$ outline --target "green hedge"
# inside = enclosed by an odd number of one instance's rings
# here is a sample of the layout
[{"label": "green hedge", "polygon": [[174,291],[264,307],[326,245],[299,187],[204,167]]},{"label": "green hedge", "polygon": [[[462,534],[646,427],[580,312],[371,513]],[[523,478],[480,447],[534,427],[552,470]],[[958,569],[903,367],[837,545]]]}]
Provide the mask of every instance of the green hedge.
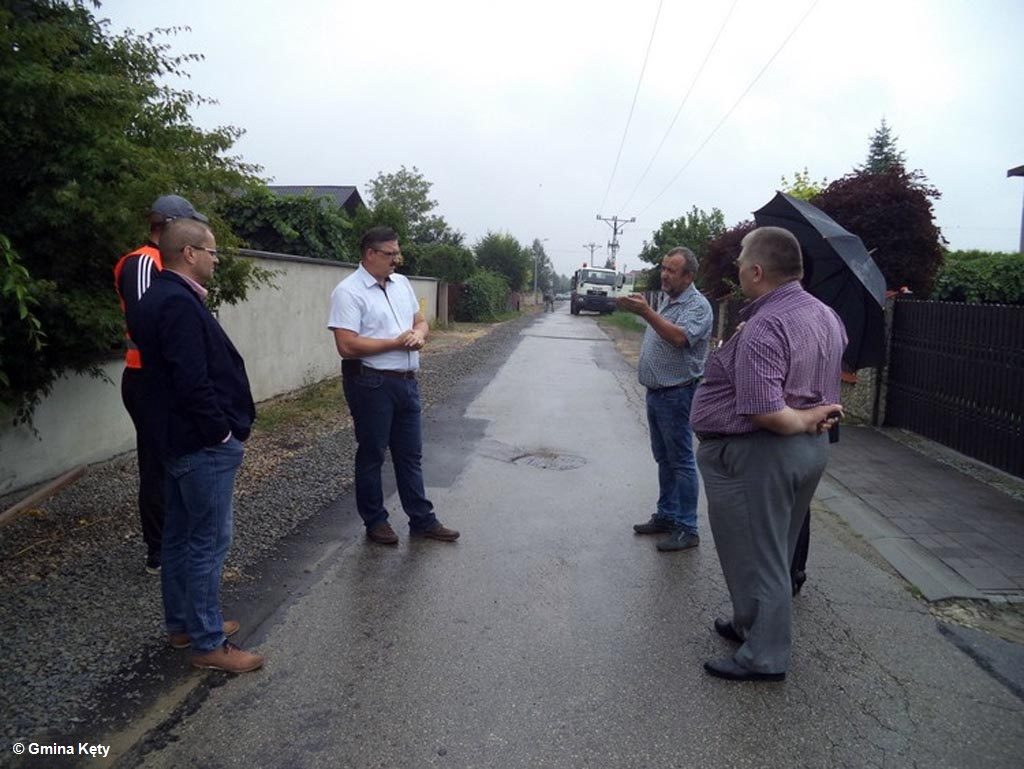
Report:
[{"label": "green hedge", "polygon": [[456,307],[456,320],[475,322],[494,320],[497,315],[504,311],[508,295],[508,285],[503,277],[488,270],[478,270],[464,283],[464,290],[458,300]]},{"label": "green hedge", "polygon": [[944,264],[939,273],[931,298],[946,301],[976,303],[1024,304],[1024,254],[972,251],[947,252]]}]

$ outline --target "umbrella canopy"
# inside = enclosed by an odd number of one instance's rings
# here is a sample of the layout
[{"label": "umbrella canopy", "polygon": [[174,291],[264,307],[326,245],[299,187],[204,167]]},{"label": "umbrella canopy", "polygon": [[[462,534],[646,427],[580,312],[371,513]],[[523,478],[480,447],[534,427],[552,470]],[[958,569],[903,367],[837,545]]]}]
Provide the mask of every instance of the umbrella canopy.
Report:
[{"label": "umbrella canopy", "polygon": [[776,226],[791,231],[800,242],[804,259],[804,288],[837,312],[844,324],[849,342],[843,357],[844,363],[853,370],[884,363],[885,353],[884,325],[885,279],[859,238],[843,228],[815,206],[778,191],[772,201],[753,213],[758,226]]}]

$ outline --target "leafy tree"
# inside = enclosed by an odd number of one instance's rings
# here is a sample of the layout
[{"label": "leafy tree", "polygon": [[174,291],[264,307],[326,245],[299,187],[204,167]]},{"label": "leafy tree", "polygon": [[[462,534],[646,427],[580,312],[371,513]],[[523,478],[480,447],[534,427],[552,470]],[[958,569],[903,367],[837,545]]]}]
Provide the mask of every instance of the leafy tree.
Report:
[{"label": "leafy tree", "polygon": [[887,123],[883,117],[880,126],[875,132],[871,139],[867,158],[864,165],[856,170],[868,174],[882,173],[895,167],[905,168],[905,154],[896,147],[896,139]]},{"label": "leafy tree", "polygon": [[813,202],[841,225],[860,237],[884,276],[889,288],[908,287],[916,294],[928,296],[943,260],[943,239],[934,221],[932,199],[940,197],[938,190],[924,183],[923,174],[907,172],[900,164],[877,173],[856,172],[835,180]]},{"label": "leafy tree", "polygon": [[666,252],[674,247],[683,246],[690,248],[701,262],[704,259],[709,243],[726,229],[723,214],[719,209],[713,207],[710,213],[693,206],[691,210],[679,218],[663,222],[659,229],[654,233],[651,242],[646,241],[639,255],[642,260],[654,265],[659,265]]},{"label": "leafy tree", "polygon": [[933,299],[958,302],[979,303],[1024,304],[1024,253],[1002,253],[975,251],[947,252],[944,264],[938,275],[932,295]]},{"label": "leafy tree", "polygon": [[[536,283],[538,292],[549,290],[554,291],[556,277],[553,266],[544,248],[543,243],[540,239],[534,239],[527,255],[530,261],[530,270],[536,269]],[[532,281],[532,271],[530,277]],[[531,289],[533,284],[530,282]]]},{"label": "leafy tree", "polygon": [[810,177],[808,169],[804,167],[803,171],[796,171],[792,182],[788,180],[786,176],[781,176],[781,190],[791,196],[801,200],[810,202],[824,190],[828,183],[826,177],[819,182],[813,181]]},{"label": "leafy tree", "polygon": [[404,274],[416,274],[419,253],[416,245],[409,236],[409,228],[405,215],[399,207],[393,203],[384,200],[371,208],[363,207],[358,209],[352,219],[352,226],[348,232],[348,249],[352,256],[352,262],[357,263],[361,258],[359,244],[363,234],[368,230],[377,226],[387,226],[392,228],[398,235],[403,258],[399,271]]},{"label": "leafy tree", "polygon": [[[185,75],[185,66],[200,56],[171,54],[166,38],[180,30],[111,36],[81,0],[22,0],[0,6],[0,163],[5,178],[0,188],[0,232],[6,235],[36,290],[35,316],[47,344],[38,350],[25,329],[26,318],[4,315],[3,368],[8,381],[2,397],[8,405],[30,407],[19,412],[24,417],[63,371],[97,371],[96,361],[120,347],[122,321],[112,286],[111,269],[118,256],[145,239],[145,213],[158,194],[181,193],[211,217],[224,246],[233,241],[216,214],[230,196],[257,183],[257,168],[227,154],[242,131],[229,127],[204,132],[190,122],[190,109],[206,100],[194,94],[159,84],[166,75]],[[256,273],[248,261],[223,259],[214,296],[230,303],[244,297],[247,287],[269,278],[266,272]],[[3,262],[6,283],[11,264]]]},{"label": "leafy tree", "polygon": [[746,220],[723,232],[708,244],[705,258],[701,263],[697,282],[700,289],[711,299],[721,299],[737,292],[739,283],[735,260],[739,257],[742,239],[755,228],[754,222]]},{"label": "leafy tree", "polygon": [[[53,285],[33,280],[10,245],[9,240],[0,233],[0,263],[3,279],[0,283],[0,359],[0,403],[17,403],[16,393],[11,388],[11,376],[5,357],[10,349],[22,348],[39,354],[46,343],[42,325],[36,313],[43,293],[52,293]],[[22,402],[22,412],[16,415],[20,420],[26,416],[25,410],[30,405]]]},{"label": "leafy tree", "polygon": [[474,247],[477,263],[480,267],[496,273],[504,278],[510,290],[516,291],[522,288],[526,282],[528,274],[532,280],[532,253],[526,250],[511,234],[488,232]]},{"label": "leafy tree", "polygon": [[403,164],[399,171],[389,174],[381,172],[367,184],[371,208],[386,202],[396,206],[403,214],[408,230],[408,235],[414,242],[422,244],[439,242],[457,246],[462,244],[463,234],[450,228],[446,221],[439,215],[432,213],[438,204],[430,198],[432,183],[426,180],[415,165],[410,171]]},{"label": "leafy tree", "polygon": [[229,203],[225,208],[224,215],[235,234],[244,239],[252,249],[349,262],[359,260],[350,249],[352,223],[329,197],[314,198],[310,195],[296,196],[281,196],[264,187],[252,189]]},{"label": "leafy tree", "polygon": [[418,274],[427,276],[436,277],[451,283],[462,283],[469,279],[477,269],[475,258],[473,254],[469,249],[459,246],[437,243],[423,246],[418,265]]}]

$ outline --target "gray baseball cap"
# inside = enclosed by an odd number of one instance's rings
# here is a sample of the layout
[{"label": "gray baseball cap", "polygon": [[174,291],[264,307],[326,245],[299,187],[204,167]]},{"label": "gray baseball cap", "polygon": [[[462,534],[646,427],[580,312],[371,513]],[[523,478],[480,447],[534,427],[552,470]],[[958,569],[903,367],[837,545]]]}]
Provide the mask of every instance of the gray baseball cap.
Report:
[{"label": "gray baseball cap", "polygon": [[195,210],[191,203],[183,197],[176,195],[164,195],[156,199],[151,208],[151,213],[168,221],[181,218],[190,218],[205,223],[209,223],[208,218]]}]

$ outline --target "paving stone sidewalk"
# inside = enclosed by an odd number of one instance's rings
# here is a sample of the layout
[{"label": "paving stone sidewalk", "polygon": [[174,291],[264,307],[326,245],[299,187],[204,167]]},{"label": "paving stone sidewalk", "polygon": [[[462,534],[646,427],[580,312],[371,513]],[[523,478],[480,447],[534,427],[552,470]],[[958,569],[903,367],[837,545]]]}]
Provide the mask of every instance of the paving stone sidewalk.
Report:
[{"label": "paving stone sidewalk", "polygon": [[991,600],[1024,600],[1024,502],[887,436],[886,431],[868,427],[843,426],[840,442],[832,446],[829,465],[818,491],[818,499],[872,543],[887,560],[931,601],[946,598],[985,598]]}]

